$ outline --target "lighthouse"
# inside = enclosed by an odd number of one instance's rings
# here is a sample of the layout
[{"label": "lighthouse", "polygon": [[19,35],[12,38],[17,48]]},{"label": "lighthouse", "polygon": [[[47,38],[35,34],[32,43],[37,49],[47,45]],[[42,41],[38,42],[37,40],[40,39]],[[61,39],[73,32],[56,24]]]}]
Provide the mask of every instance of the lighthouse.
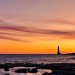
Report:
[{"label": "lighthouse", "polygon": [[59,45],[58,48],[57,54],[61,54],[60,51]]}]

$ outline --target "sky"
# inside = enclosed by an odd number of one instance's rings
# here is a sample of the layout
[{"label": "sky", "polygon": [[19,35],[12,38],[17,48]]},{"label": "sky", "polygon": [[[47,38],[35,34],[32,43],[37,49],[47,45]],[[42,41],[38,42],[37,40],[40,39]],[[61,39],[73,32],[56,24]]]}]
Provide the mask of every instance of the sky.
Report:
[{"label": "sky", "polygon": [[0,0],[0,54],[53,54],[57,53],[57,48],[59,44],[60,47],[60,52],[63,53],[68,53],[75,52],[75,0]]}]

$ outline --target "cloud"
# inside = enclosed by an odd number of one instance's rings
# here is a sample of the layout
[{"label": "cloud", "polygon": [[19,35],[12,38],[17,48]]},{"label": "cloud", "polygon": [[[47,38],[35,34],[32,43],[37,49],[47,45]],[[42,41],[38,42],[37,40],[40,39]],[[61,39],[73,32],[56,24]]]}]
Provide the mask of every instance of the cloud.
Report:
[{"label": "cloud", "polygon": [[18,37],[19,34],[12,33],[0,32],[0,35],[17,35]]},{"label": "cloud", "polygon": [[[44,29],[40,29],[31,27],[21,26],[16,26],[12,25],[14,26],[0,26],[0,30],[4,30],[8,31],[6,30],[11,31],[17,31],[30,33],[35,33],[44,34],[48,34],[61,35],[70,35],[75,32],[75,31],[64,31],[54,30]],[[4,34],[4,33],[3,32],[3,34]],[[14,35],[15,35],[15,34],[14,33]]]},{"label": "cloud", "polygon": [[49,23],[53,24],[51,23],[56,24],[64,24],[71,25],[75,25],[75,21],[73,21],[65,19],[60,19],[62,18],[54,19],[56,18],[52,19],[51,18],[49,19],[34,19],[28,18],[18,17],[14,19],[14,17],[4,17],[3,19],[7,20],[11,19],[9,20],[18,20],[19,19],[21,21],[27,21],[31,22],[29,21],[34,22],[38,22],[45,23]]},{"label": "cloud", "polygon": [[[0,39],[14,40],[13,41],[21,41],[19,38],[20,37],[16,38],[14,36],[23,36],[24,34],[27,34],[30,33],[31,35],[33,35],[33,38],[35,35],[32,34],[36,34],[37,35],[41,34],[41,35],[46,35],[47,36],[47,35],[53,35],[60,37],[63,39],[65,38],[65,39],[70,39],[70,38],[72,35],[73,39],[75,39],[75,36],[74,35],[75,35],[75,31],[63,31],[63,30],[49,30],[49,29],[40,29],[41,28],[27,27],[27,26],[18,26],[18,25],[17,26],[16,25],[8,25],[8,23],[5,23],[6,22],[0,21],[1,23],[0,23]],[[20,32],[23,32],[23,33],[20,33]],[[11,35],[11,36],[8,36],[8,35]],[[11,36],[13,36],[12,38]],[[7,33],[10,32],[10,33]],[[18,32],[19,32],[19,35]],[[18,31],[16,32],[16,31]],[[3,31],[3,32],[2,31]],[[23,34],[23,35],[22,34]],[[7,36],[7,37],[6,36]]]},{"label": "cloud", "polygon": [[49,23],[53,24],[51,23],[56,24],[64,24],[71,25],[75,25],[75,22],[73,21],[68,20],[64,19],[66,20],[62,19],[24,19],[27,21],[38,22],[45,23]]},{"label": "cloud", "polygon": [[70,21],[66,20],[56,19],[49,19],[51,20],[47,19],[49,20],[44,20],[43,22],[49,23],[53,23],[57,24],[55,23],[60,24],[64,24],[71,25],[75,25],[75,22]]},{"label": "cloud", "polygon": [[[0,26],[0,30],[1,30],[5,31],[3,30],[8,31],[6,30],[11,31],[16,31],[28,33],[32,33],[33,34],[34,33],[41,34],[54,35],[74,35],[75,33],[75,31],[61,31],[55,30],[43,29],[39,29],[31,27],[27,27],[23,26],[25,27],[21,26],[16,26],[12,25],[14,26]],[[3,32],[3,34],[4,34],[4,33]]]},{"label": "cloud", "polygon": [[15,38],[3,36],[0,36],[0,39],[3,39],[15,41],[21,41],[22,43],[22,40]]}]

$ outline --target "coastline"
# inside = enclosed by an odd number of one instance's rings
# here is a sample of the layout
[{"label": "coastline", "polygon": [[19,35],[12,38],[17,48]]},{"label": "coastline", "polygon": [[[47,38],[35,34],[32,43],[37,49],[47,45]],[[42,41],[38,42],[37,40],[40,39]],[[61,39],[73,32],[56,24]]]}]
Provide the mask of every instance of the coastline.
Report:
[{"label": "coastline", "polygon": [[[56,63],[48,64],[40,63],[42,64],[30,63],[0,63],[0,69],[9,70],[9,68],[20,67],[35,67],[37,71],[37,69],[43,69],[52,70],[51,75],[59,75],[57,74],[62,75],[75,75],[75,63]],[[22,70],[23,70],[23,69],[22,68]],[[20,74],[20,71],[19,72]],[[33,72],[34,72],[34,71],[33,70]],[[47,75],[48,75],[48,74],[47,73]]]}]

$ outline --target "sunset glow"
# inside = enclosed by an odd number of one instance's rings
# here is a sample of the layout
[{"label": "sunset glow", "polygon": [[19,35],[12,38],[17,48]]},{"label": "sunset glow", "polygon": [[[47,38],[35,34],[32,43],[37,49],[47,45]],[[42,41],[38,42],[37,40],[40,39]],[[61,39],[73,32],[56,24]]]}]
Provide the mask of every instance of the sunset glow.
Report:
[{"label": "sunset glow", "polygon": [[75,0],[0,0],[0,54],[56,54],[57,52],[57,47],[59,44],[61,53],[70,53],[75,52]]}]

